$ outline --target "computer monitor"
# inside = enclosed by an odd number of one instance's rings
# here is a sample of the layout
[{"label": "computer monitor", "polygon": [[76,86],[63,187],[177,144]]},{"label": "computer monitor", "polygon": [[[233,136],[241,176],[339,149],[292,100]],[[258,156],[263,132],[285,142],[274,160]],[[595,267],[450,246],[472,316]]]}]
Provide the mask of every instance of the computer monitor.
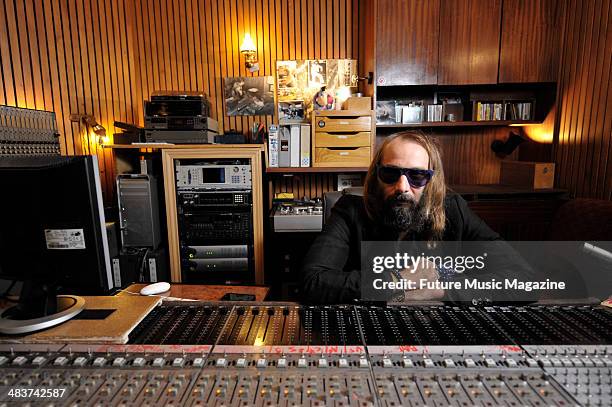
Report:
[{"label": "computer monitor", "polygon": [[[4,312],[0,320],[0,333],[22,333],[49,327],[65,320],[79,312],[83,305],[82,299],[74,297],[55,298],[57,294],[95,295],[107,293],[113,286],[97,158],[93,156],[74,156],[70,157],[3,157],[0,164],[0,279],[24,281],[18,306]],[[73,305],[72,311],[58,308],[58,303]]]}]

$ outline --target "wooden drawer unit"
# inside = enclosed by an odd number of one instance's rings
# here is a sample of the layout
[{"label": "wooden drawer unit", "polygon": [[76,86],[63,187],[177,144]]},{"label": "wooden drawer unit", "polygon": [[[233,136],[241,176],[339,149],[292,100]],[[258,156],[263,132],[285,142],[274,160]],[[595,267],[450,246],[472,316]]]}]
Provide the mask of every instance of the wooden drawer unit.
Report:
[{"label": "wooden drawer unit", "polygon": [[374,131],[375,122],[373,112],[354,112],[343,110],[345,111],[323,111],[314,113],[312,119],[312,147],[313,167],[369,167],[373,150]]},{"label": "wooden drawer unit", "polygon": [[316,132],[315,137],[315,147],[352,147],[371,146],[371,133],[369,132],[344,132],[340,133]]},{"label": "wooden drawer unit", "polygon": [[341,148],[333,148],[321,147],[319,148],[315,148],[314,160],[315,166],[322,167],[367,167],[370,163],[371,147]]},{"label": "wooden drawer unit", "polygon": [[372,123],[372,119],[370,115],[358,117],[340,116],[321,116],[316,113],[316,120],[313,126],[316,127],[315,131],[336,132],[365,131],[371,131]]}]

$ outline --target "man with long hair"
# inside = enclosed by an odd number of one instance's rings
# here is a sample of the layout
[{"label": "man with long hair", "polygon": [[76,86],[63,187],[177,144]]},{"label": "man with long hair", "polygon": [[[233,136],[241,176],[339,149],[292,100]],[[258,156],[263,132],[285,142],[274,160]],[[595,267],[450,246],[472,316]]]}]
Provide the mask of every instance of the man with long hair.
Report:
[{"label": "man with long hair", "polygon": [[[352,195],[343,195],[335,205],[322,233],[316,239],[306,257],[302,270],[302,287],[305,301],[324,303],[347,303],[360,298],[362,281],[361,268],[361,243],[365,241],[402,241],[425,242],[448,241],[484,241],[501,240],[500,236],[492,230],[468,208],[467,203],[459,195],[447,193],[440,151],[435,140],[418,131],[405,131],[387,137],[378,150],[370,166],[366,177],[363,197]],[[415,270],[398,270],[393,279],[437,281],[445,270],[439,270],[431,263],[425,263]],[[443,289],[414,289],[402,291],[399,300],[441,300],[445,293]]]}]

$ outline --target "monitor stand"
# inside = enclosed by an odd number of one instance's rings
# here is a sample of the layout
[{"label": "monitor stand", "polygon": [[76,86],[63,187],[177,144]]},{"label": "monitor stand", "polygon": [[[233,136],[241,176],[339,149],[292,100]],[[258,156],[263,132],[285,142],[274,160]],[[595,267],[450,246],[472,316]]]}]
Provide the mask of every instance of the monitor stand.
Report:
[{"label": "monitor stand", "polygon": [[16,307],[5,310],[0,316],[0,333],[12,335],[23,334],[37,331],[55,326],[64,322],[72,318],[81,312],[85,306],[85,301],[82,297],[71,295],[57,295],[57,308],[58,312],[38,318],[26,319],[11,319],[12,310]]}]

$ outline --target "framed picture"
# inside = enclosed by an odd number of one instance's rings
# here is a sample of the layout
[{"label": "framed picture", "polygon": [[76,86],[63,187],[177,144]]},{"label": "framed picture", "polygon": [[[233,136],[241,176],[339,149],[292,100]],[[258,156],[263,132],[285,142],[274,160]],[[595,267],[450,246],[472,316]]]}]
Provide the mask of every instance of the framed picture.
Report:
[{"label": "framed picture", "polygon": [[393,100],[389,101],[376,101],[376,124],[396,124],[396,102]]},{"label": "framed picture", "polygon": [[327,60],[309,60],[308,63],[308,86],[312,88],[319,88],[327,84]]},{"label": "framed picture", "polygon": [[298,100],[300,101],[278,101],[278,116],[279,124],[283,124],[298,123],[305,122],[305,108],[304,101]]},{"label": "framed picture", "polygon": [[229,116],[274,115],[274,81],[272,76],[264,76],[262,77],[231,77],[225,78],[224,85],[225,114]]}]

